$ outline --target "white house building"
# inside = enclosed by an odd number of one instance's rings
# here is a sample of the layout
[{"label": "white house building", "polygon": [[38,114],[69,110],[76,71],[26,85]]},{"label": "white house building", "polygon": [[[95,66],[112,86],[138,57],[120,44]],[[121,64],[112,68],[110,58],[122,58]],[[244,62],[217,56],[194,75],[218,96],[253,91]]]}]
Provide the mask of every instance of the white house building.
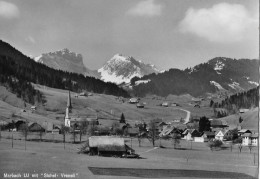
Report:
[{"label": "white house building", "polygon": [[244,133],[246,134],[244,134],[240,137],[242,137],[242,145],[247,146],[249,145],[258,146],[258,134]]},{"label": "white house building", "polygon": [[222,141],[223,141],[224,136],[226,132],[225,130],[220,130],[215,133],[216,135],[215,134],[215,139]]}]

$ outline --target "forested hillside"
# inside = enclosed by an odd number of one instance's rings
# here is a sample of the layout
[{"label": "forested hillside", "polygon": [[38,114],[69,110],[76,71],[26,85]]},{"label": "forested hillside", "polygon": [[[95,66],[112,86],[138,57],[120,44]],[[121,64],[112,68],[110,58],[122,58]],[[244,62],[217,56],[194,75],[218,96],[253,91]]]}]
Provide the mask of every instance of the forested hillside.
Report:
[{"label": "forested hillside", "polygon": [[32,86],[30,82],[47,86],[55,88],[64,89],[69,89],[76,92],[79,92],[83,90],[91,91],[96,93],[100,93],[109,94],[117,96],[122,96],[126,97],[129,96],[127,92],[120,88],[116,85],[112,83],[106,83],[100,80],[90,77],[85,77],[82,75],[52,69],[42,64],[36,62],[30,58],[24,55],[20,52],[11,46],[7,43],[0,41],[0,82],[21,97],[27,102],[32,103],[36,100],[40,102],[42,101],[42,97]]},{"label": "forested hillside", "polygon": [[[207,93],[214,93],[218,91],[236,93],[236,92],[245,91],[254,88],[258,85],[258,68],[259,60],[241,59],[237,60],[228,58],[218,57],[211,60],[206,63],[200,64],[192,68],[188,68],[184,70],[175,69],[171,69],[163,73],[147,75],[141,78],[136,77],[131,80],[131,85],[133,85],[133,91],[135,95],[140,96],[144,96],[147,94],[154,94],[162,96],[166,96],[170,94],[180,95],[181,94],[191,94],[192,96],[196,96],[203,95]],[[136,85],[134,83],[139,80],[145,80],[149,82]]]},{"label": "forested hillside", "polygon": [[251,108],[258,107],[259,103],[259,85],[258,87],[245,92],[235,94],[228,97],[226,99],[219,103],[216,102],[211,104],[213,108],[225,108],[228,112],[230,114],[234,114],[234,113],[238,112],[239,109],[243,108],[247,108],[247,109]]}]

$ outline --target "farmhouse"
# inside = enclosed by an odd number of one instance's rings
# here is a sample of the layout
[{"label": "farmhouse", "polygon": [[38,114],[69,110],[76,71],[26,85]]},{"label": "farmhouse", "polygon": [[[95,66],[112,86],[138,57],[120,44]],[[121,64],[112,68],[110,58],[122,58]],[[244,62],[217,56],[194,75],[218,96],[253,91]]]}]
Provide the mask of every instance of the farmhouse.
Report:
[{"label": "farmhouse", "polygon": [[241,113],[244,113],[249,111],[249,109],[239,109],[240,114]]},{"label": "farmhouse", "polygon": [[258,144],[258,134],[245,133],[241,136],[242,138],[242,145],[248,146],[249,145],[257,146]]},{"label": "farmhouse", "polygon": [[162,105],[164,107],[168,107],[169,105],[169,103],[167,102],[163,102]]},{"label": "farmhouse", "polygon": [[139,132],[139,128],[134,128],[130,127],[132,128],[127,128],[127,132],[130,137],[134,137],[138,136]]},{"label": "farmhouse", "polygon": [[223,141],[224,136],[227,131],[223,130],[220,130],[216,132],[215,135],[215,139],[222,141]]},{"label": "farmhouse", "polygon": [[36,110],[36,106],[31,106],[31,110],[34,111]]},{"label": "farmhouse", "polygon": [[205,131],[203,135],[204,139],[204,141],[208,141],[215,138],[215,133],[214,132],[206,131]]},{"label": "farmhouse", "polygon": [[136,104],[137,108],[144,108],[144,103],[140,102],[139,102]]},{"label": "farmhouse", "polygon": [[135,152],[134,150],[125,144],[124,138],[117,137],[111,136],[93,136],[89,137],[89,154],[92,155],[114,156],[118,156],[120,157],[124,155],[125,154],[131,154]]},{"label": "farmhouse", "polygon": [[134,104],[139,102],[138,98],[131,98],[130,100],[129,98],[129,103]]},{"label": "farmhouse", "polygon": [[182,137],[186,140],[194,140],[194,137],[201,137],[201,136],[200,132],[195,129],[187,129],[181,134],[185,137]]},{"label": "farmhouse", "polygon": [[251,133],[249,134],[253,133],[249,130],[247,129],[243,129],[239,131],[238,132],[238,136],[241,136],[246,133]]},{"label": "farmhouse", "polygon": [[45,129],[39,124],[35,122],[32,122],[28,123],[28,125],[29,131],[34,132],[45,132]]}]

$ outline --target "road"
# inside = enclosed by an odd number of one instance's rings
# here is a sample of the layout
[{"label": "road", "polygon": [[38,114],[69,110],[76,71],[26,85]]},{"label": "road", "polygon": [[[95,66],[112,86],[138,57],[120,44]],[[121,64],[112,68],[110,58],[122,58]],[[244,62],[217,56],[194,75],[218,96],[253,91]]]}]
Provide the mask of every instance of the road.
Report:
[{"label": "road", "polygon": [[185,118],[184,119],[184,123],[182,124],[187,124],[189,121],[191,112],[184,109],[178,109],[184,111],[187,113],[187,114]]}]

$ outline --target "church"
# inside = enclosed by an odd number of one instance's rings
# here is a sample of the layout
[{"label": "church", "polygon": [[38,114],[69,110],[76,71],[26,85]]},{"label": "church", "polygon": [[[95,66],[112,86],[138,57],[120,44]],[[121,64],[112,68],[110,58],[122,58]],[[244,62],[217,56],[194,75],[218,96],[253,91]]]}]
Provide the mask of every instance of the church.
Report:
[{"label": "church", "polygon": [[81,125],[82,122],[87,121],[89,123],[93,123],[97,125],[99,124],[97,116],[95,117],[97,118],[87,118],[77,117],[72,115],[72,111],[71,96],[70,92],[69,90],[68,96],[66,109],[65,120],[64,120],[66,128],[67,127],[72,127],[76,125],[78,126]]}]

